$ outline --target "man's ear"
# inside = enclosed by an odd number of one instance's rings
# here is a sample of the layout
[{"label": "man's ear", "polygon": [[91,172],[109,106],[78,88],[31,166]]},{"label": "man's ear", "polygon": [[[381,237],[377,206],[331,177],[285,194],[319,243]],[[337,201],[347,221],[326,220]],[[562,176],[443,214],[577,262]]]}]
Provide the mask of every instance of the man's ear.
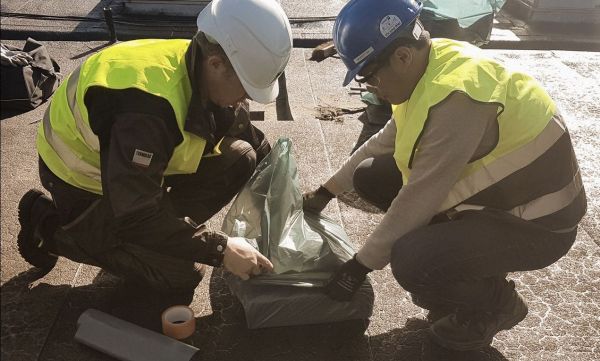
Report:
[{"label": "man's ear", "polygon": [[411,47],[403,46],[399,46],[392,54],[390,58],[390,64],[394,70],[400,73],[404,73],[409,69],[413,62],[414,58],[414,49]]}]

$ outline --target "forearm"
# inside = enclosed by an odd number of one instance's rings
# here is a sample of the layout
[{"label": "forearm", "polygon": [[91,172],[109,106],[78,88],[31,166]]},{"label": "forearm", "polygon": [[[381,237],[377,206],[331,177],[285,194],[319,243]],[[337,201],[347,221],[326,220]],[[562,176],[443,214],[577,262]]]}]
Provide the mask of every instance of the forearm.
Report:
[{"label": "forearm", "polygon": [[390,261],[392,247],[396,241],[411,231],[428,224],[433,216],[437,213],[437,208],[446,196],[447,182],[442,181],[435,183],[410,184],[404,187],[393,201],[381,222],[369,236],[364,245],[358,252],[357,259],[366,266],[372,269],[383,269]]},{"label": "forearm", "polygon": [[130,242],[155,251],[158,253],[178,258],[206,264],[213,266],[220,266],[222,262],[222,253],[226,244],[227,237],[219,232],[213,232],[205,227],[198,227],[176,217],[169,211],[161,207],[157,209],[140,210],[123,217],[119,217],[116,221],[115,235],[125,242]]}]

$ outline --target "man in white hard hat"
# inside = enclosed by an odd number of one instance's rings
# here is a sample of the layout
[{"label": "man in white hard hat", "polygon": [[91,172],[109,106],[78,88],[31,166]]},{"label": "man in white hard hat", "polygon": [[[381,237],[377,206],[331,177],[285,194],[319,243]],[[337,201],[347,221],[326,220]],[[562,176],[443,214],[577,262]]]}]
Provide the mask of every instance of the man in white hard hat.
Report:
[{"label": "man in white hard hat", "polygon": [[289,21],[279,4],[273,0],[213,0],[198,16],[198,32],[192,40],[139,40],[120,43],[93,55],[71,74],[56,92],[40,126],[37,141],[41,182],[53,199],[34,189],[24,195],[19,205],[20,232],[17,243],[22,256],[34,266],[51,270],[59,256],[100,267],[127,280],[167,293],[192,294],[202,277],[199,264],[222,266],[243,279],[272,268],[272,264],[244,241],[201,226],[233,198],[253,172],[257,162],[270,150],[264,135],[249,123],[246,98],[265,103],[273,101],[278,93],[277,80],[288,62],[292,46]]}]

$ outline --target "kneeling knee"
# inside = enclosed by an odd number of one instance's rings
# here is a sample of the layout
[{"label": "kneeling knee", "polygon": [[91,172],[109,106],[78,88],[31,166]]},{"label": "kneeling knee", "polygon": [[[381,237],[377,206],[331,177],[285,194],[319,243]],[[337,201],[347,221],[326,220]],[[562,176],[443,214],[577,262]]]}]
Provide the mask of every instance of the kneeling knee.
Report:
[{"label": "kneeling knee", "polygon": [[391,255],[391,267],[393,275],[396,280],[402,288],[410,292],[416,292],[422,276],[424,272],[419,266],[418,260],[419,256],[413,252],[409,246],[401,240],[397,241],[393,247]]},{"label": "kneeling knee", "polygon": [[225,137],[221,143],[220,149],[222,156],[223,168],[228,169],[235,169],[236,174],[240,176],[247,175],[248,178],[254,171],[256,167],[257,159],[256,153],[252,146],[246,141],[230,137]]},{"label": "kneeling knee", "polygon": [[156,274],[152,276],[145,275],[147,276],[137,280],[139,283],[143,284],[157,292],[166,293],[178,293],[185,294],[190,292],[193,294],[194,290],[198,287],[204,276],[206,271],[206,266],[198,263],[196,263],[189,269],[182,269],[180,273],[176,277],[173,275]]}]

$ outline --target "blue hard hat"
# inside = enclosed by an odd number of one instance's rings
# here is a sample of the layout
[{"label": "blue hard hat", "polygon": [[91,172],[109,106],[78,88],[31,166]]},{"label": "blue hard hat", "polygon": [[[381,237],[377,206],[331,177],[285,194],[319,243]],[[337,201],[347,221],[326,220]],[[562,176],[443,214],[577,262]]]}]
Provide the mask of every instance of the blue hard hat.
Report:
[{"label": "blue hard hat", "polygon": [[333,29],[333,40],[340,57],[348,69],[343,83],[344,87],[352,80],[367,63],[378,56],[378,54],[396,39],[402,36],[410,36],[412,32],[408,28],[418,17],[423,7],[422,3],[414,0],[351,0],[342,9],[336,19]]}]

